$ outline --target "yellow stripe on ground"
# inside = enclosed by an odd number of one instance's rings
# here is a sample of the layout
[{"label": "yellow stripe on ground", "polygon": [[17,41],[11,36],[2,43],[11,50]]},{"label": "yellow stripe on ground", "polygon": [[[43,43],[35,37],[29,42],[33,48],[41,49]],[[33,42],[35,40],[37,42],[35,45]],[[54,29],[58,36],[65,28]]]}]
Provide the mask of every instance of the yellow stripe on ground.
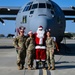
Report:
[{"label": "yellow stripe on ground", "polygon": [[43,69],[43,75],[47,75],[47,71]]}]

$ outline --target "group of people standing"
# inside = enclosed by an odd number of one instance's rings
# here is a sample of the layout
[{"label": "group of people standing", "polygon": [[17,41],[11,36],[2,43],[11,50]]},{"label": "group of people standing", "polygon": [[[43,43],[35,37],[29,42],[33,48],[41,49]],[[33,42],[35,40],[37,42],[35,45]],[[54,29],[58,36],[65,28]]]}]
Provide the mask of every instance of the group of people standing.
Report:
[{"label": "group of people standing", "polygon": [[[31,31],[28,32],[28,36],[26,36],[24,35],[25,29],[22,25],[20,28],[19,26],[19,35],[14,38],[13,42],[15,49],[16,47],[17,55],[17,61],[18,69],[20,70],[24,68],[25,60],[26,56],[27,58],[27,63],[28,69],[32,69],[33,67],[33,63],[35,59],[36,61],[36,69],[39,69],[39,64],[41,60],[43,67],[43,69],[46,69],[45,64],[47,60],[48,71],[49,70],[51,70],[49,69],[54,70],[55,70],[55,66],[54,53],[56,42],[54,42],[54,41],[50,34],[51,34],[51,32],[49,29],[46,33],[44,30],[42,26],[39,26],[36,32],[37,33],[34,33]],[[59,51],[58,47],[57,50]],[[52,64],[52,68],[51,66]]]}]

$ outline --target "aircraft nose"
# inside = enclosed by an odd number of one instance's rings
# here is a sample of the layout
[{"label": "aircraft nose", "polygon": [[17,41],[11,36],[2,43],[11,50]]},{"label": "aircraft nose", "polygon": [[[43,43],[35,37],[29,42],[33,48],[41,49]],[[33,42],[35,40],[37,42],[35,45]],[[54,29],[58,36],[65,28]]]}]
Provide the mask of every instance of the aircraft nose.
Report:
[{"label": "aircraft nose", "polygon": [[41,17],[37,17],[37,18],[31,20],[30,23],[30,29],[34,31],[35,32],[39,26],[42,26],[44,29],[45,31],[47,27],[47,22],[46,18]]}]

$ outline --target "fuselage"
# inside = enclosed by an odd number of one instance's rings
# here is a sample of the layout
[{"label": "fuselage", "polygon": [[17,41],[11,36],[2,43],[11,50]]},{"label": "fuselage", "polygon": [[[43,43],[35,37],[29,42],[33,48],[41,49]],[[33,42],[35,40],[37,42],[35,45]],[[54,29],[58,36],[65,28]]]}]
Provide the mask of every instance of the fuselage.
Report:
[{"label": "fuselage", "polygon": [[52,36],[56,37],[56,41],[59,42],[63,39],[65,28],[65,18],[63,12],[57,4],[50,0],[32,0],[34,1],[30,2],[22,7],[19,12],[16,19],[16,27],[19,28],[17,27],[22,26],[26,27],[26,32],[25,30],[26,34],[31,30],[34,32],[36,32],[37,29],[40,25],[43,26],[44,30],[51,29],[51,36]]}]

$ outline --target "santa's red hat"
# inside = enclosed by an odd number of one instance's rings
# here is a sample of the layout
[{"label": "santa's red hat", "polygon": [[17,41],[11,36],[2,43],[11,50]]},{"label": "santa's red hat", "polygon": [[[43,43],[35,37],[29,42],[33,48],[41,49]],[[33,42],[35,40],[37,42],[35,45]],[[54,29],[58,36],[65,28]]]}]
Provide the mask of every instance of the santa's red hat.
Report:
[{"label": "santa's red hat", "polygon": [[38,29],[43,29],[42,25],[41,27],[40,25]]}]

